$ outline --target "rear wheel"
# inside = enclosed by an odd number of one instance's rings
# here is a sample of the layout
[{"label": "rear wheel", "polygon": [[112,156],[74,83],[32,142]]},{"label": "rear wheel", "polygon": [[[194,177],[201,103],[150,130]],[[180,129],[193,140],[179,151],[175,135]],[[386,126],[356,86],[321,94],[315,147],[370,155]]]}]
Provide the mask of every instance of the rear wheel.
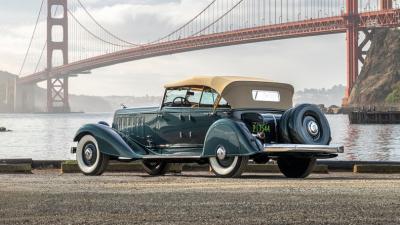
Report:
[{"label": "rear wheel", "polygon": [[291,178],[304,178],[308,176],[311,173],[315,166],[316,162],[316,158],[304,158],[286,157],[282,157],[277,160],[278,166],[280,170],[286,177]]},{"label": "rear wheel", "polygon": [[219,177],[231,177],[233,178],[240,177],[246,167],[248,163],[249,157],[247,156],[227,156],[226,151],[226,149],[222,146],[218,146],[216,152],[217,157],[210,157],[209,160],[210,165],[214,174]]},{"label": "rear wheel", "polygon": [[153,161],[143,160],[142,163],[143,168],[149,175],[156,176],[165,175],[168,171],[170,166],[168,163],[161,161]]},{"label": "rear wheel", "polygon": [[97,176],[102,174],[106,170],[109,160],[109,156],[104,154],[100,152],[97,141],[94,136],[90,135],[85,135],[79,140],[76,153],[76,157],[79,167],[83,174],[90,176]]}]

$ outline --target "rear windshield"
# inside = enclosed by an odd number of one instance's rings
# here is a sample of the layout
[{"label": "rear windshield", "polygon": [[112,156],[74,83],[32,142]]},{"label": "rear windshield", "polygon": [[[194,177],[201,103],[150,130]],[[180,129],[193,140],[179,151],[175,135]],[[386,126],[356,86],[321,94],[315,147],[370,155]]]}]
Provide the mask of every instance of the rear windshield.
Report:
[{"label": "rear windshield", "polygon": [[280,93],[277,91],[259,90],[252,90],[252,97],[254,101],[258,101],[273,102],[280,102]]}]

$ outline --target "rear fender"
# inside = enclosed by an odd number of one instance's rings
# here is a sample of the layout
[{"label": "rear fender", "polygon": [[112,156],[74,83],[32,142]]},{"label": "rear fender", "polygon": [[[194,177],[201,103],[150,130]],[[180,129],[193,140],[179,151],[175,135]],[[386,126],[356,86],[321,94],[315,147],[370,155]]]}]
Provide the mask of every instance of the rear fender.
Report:
[{"label": "rear fender", "polygon": [[118,132],[106,125],[102,124],[86,124],[79,129],[76,134],[74,138],[74,142],[78,142],[83,136],[87,135],[91,135],[95,138],[98,143],[99,151],[107,155],[126,158],[139,159],[145,154],[146,154],[146,150],[141,146],[131,141],[126,141],[126,138],[121,137],[121,136]]},{"label": "rear fender", "polygon": [[234,156],[246,156],[255,154],[263,150],[261,142],[256,139],[250,132],[244,123],[240,121],[225,118],[217,121],[211,125],[206,135],[202,156],[203,157],[216,157],[216,150],[221,144],[227,151],[227,155]]}]

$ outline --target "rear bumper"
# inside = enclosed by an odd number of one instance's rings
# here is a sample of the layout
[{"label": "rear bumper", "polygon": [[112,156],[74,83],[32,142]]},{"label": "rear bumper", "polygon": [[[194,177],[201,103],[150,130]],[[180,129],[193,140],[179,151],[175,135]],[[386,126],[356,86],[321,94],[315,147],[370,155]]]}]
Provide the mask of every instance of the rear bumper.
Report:
[{"label": "rear bumper", "polygon": [[264,152],[269,153],[308,153],[329,154],[335,154],[342,153],[344,152],[344,148],[343,146],[335,145],[316,145],[294,144],[265,144],[264,147]]}]

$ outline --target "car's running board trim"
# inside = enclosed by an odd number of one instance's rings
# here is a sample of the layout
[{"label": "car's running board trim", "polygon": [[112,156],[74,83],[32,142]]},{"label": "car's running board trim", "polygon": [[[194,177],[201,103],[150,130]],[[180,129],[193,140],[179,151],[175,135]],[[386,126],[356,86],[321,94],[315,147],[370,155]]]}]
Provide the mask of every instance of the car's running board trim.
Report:
[{"label": "car's running board trim", "polygon": [[201,157],[200,156],[196,156],[190,155],[192,156],[178,155],[173,156],[175,155],[145,155],[147,156],[143,156],[142,159],[201,159]]},{"label": "car's running board trim", "polygon": [[271,153],[299,152],[304,153],[335,153],[343,153],[344,151],[344,147],[339,145],[316,145],[296,144],[265,144],[264,147],[264,152]]}]

